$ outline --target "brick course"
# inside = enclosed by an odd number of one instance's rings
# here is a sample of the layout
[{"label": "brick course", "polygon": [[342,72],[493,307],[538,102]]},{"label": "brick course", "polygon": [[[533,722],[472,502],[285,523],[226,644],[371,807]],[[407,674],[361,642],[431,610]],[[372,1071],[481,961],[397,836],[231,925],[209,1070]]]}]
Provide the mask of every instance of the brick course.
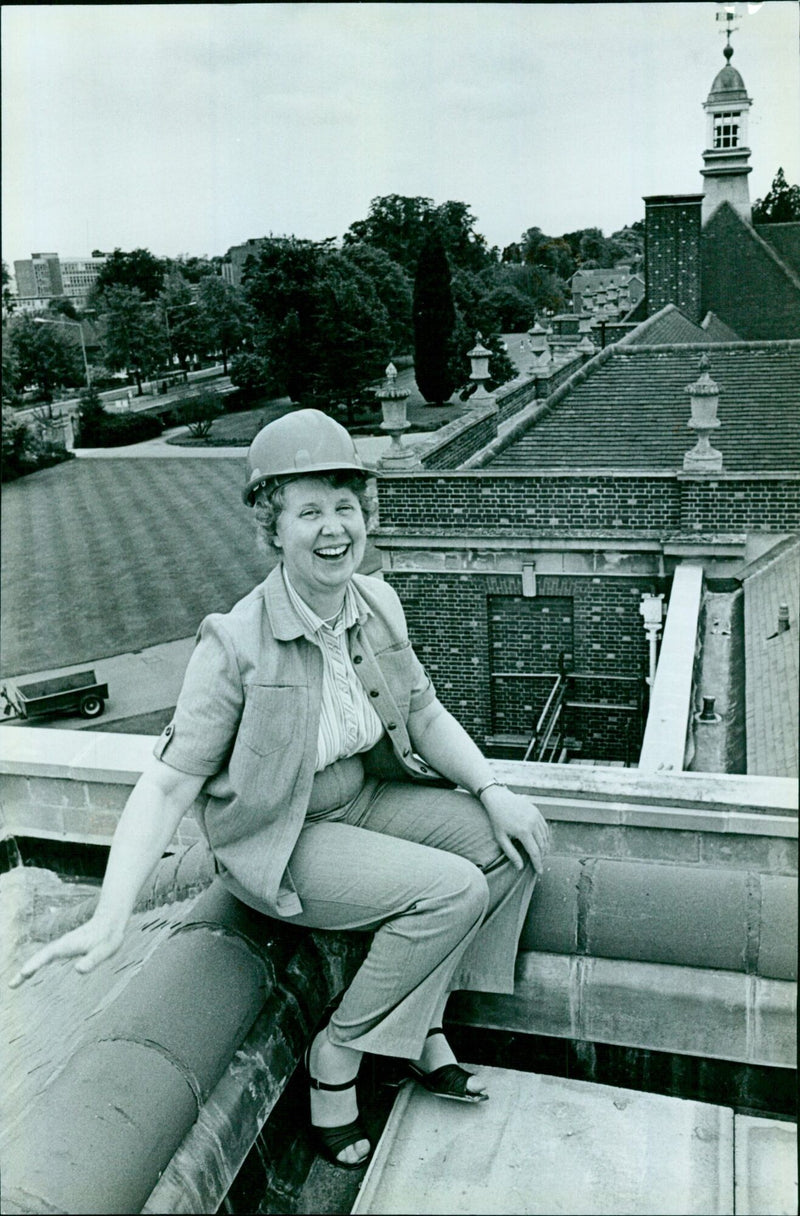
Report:
[{"label": "brick course", "polygon": [[[384,575],[403,601],[411,639],[442,700],[482,747],[489,736],[500,734],[530,735],[554,681],[560,650],[568,652],[567,669],[578,673],[569,694],[570,701],[601,702],[612,709],[573,710],[567,718],[568,732],[589,739],[585,752],[595,758],[623,759],[631,713],[612,707],[632,704],[648,650],[638,611],[641,594],[651,583],[634,577],[540,577],[535,598],[523,598],[520,575],[482,576],[391,570]],[[492,680],[491,673],[511,673]]]}]

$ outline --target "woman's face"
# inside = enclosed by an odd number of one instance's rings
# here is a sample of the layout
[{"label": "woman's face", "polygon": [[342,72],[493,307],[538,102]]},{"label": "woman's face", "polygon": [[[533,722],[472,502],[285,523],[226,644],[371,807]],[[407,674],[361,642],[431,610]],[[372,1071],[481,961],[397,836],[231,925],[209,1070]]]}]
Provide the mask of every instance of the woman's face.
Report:
[{"label": "woman's face", "polygon": [[342,590],[363,559],[366,545],[366,528],[359,501],[353,491],[345,487],[335,488],[315,477],[304,477],[287,484],[284,489],[284,504],[276,523],[275,543],[281,553],[290,579],[297,592],[314,609],[316,601],[324,608],[334,593]]}]

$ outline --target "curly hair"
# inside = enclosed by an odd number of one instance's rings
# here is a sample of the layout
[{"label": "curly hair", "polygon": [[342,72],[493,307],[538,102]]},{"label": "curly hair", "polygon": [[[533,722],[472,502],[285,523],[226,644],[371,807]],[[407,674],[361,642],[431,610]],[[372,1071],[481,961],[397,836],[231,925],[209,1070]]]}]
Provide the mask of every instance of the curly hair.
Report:
[{"label": "curly hair", "polygon": [[[285,493],[286,481],[272,488],[266,487],[256,494],[253,507],[257,544],[262,551],[274,555],[281,551],[275,543],[277,521],[285,505]],[[373,525],[377,512],[377,506],[373,479],[367,474],[363,475],[343,471],[320,475],[317,479],[330,488],[350,490],[358,500],[368,533]]]}]

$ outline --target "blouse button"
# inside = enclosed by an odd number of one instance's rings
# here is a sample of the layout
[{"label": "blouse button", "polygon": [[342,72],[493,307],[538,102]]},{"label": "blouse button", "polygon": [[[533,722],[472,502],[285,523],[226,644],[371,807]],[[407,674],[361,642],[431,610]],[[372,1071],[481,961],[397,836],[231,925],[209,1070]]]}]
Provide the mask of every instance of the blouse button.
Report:
[{"label": "blouse button", "polygon": [[404,748],[402,754],[404,758],[410,755],[411,753],[411,749],[409,748]]},{"label": "blouse button", "polygon": [[391,722],[387,724],[387,729],[391,731],[396,729],[397,728],[397,724],[393,722]]},{"label": "blouse button", "polygon": [[374,689],[369,692],[370,697],[375,698],[379,696],[379,691]]},{"label": "blouse button", "polygon": [[354,655],[352,660],[354,664],[361,664],[363,656],[359,654]]},{"label": "blouse button", "polygon": [[428,773],[428,768],[424,765],[420,765],[420,771],[424,773]]}]

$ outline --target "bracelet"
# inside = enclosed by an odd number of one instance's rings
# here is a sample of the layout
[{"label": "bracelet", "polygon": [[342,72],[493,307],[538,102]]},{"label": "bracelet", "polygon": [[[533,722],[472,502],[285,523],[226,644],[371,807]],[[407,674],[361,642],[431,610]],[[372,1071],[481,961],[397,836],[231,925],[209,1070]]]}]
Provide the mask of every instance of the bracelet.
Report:
[{"label": "bracelet", "polygon": [[499,786],[506,789],[505,785],[495,778],[492,779],[476,790],[474,796],[479,799],[485,791],[493,786]]}]

